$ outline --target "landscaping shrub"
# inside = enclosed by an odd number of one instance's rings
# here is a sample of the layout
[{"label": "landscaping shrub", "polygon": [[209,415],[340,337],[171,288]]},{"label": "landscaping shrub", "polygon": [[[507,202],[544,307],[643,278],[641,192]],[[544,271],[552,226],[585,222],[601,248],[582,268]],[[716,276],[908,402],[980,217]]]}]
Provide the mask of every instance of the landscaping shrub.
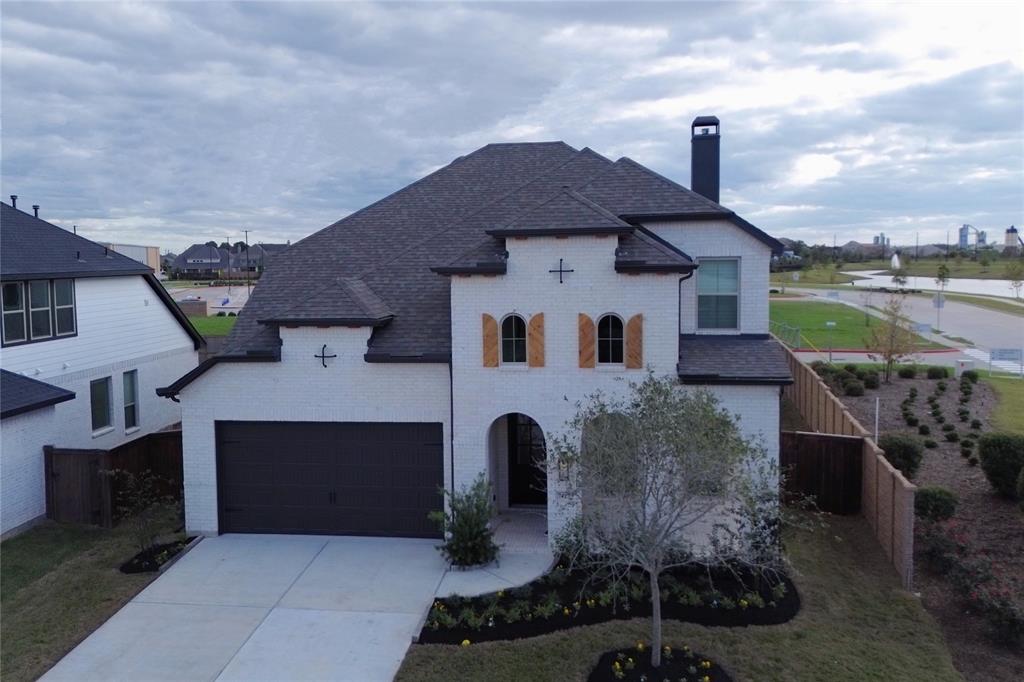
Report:
[{"label": "landscaping shrub", "polygon": [[941,380],[936,383],[936,392],[940,393],[946,391],[947,387],[947,383]]},{"label": "landscaping shrub", "polygon": [[945,424],[940,428],[944,432],[950,432],[954,430],[955,430],[955,426],[952,424]]},{"label": "landscaping shrub", "polygon": [[972,451],[970,448],[966,448],[962,446],[960,452],[960,453],[963,458],[968,458],[972,455]]},{"label": "landscaping shrub", "polygon": [[933,415],[936,422],[942,425],[945,421],[945,417],[941,414],[935,414],[937,415]]},{"label": "landscaping shrub", "polygon": [[912,379],[916,377],[916,368],[912,366],[903,366],[898,369],[897,373],[900,378]]},{"label": "landscaping shrub", "polygon": [[931,521],[940,521],[948,519],[954,515],[958,502],[958,498],[952,491],[940,486],[926,486],[918,489],[915,495],[915,514],[919,517]]},{"label": "landscaping shrub", "polygon": [[439,524],[445,537],[445,543],[437,547],[449,562],[458,566],[466,566],[488,564],[496,558],[499,548],[494,542],[490,522],[493,510],[491,488],[485,474],[481,473],[469,487],[464,486],[460,492],[442,491],[449,499],[449,511],[432,511],[429,518]]},{"label": "landscaping shrub", "polygon": [[911,400],[915,399],[918,395],[918,391],[916,387],[911,387],[909,390],[908,395]]},{"label": "landscaping shrub", "polygon": [[923,444],[925,448],[932,449],[936,448],[938,444],[937,443],[937,442],[931,439],[926,439]]},{"label": "landscaping shrub", "polygon": [[865,392],[865,384],[858,380],[854,379],[844,383],[844,393],[848,396],[863,396]]},{"label": "landscaping shrub", "polygon": [[1006,497],[1013,498],[1017,496],[1016,486],[1017,480],[1024,465],[1024,436],[1001,433],[983,435],[980,440],[979,449],[982,468],[992,487],[1000,494]]},{"label": "landscaping shrub", "polygon": [[926,371],[926,375],[928,379],[944,379],[948,376],[947,372],[947,368],[940,366],[929,366]]},{"label": "landscaping shrub", "polygon": [[912,415],[908,415],[910,416],[905,416],[905,421],[908,426],[913,427],[918,426],[919,422],[918,418]]},{"label": "landscaping shrub", "polygon": [[848,363],[843,365],[843,369],[848,372],[855,375],[858,370],[857,365],[853,363]]},{"label": "landscaping shrub", "polygon": [[926,424],[921,424],[918,428],[918,433],[921,435],[930,435],[930,427]]},{"label": "landscaping shrub", "polygon": [[977,466],[979,463],[977,456],[972,456],[968,458],[968,465],[972,466]]},{"label": "landscaping shrub", "polygon": [[976,384],[979,379],[979,374],[977,370],[967,370],[962,373],[962,379],[966,379],[972,384]]},{"label": "landscaping shrub", "polygon": [[970,426],[972,429],[979,430],[981,429],[983,425],[980,419],[973,419],[971,422]]},{"label": "landscaping shrub", "polygon": [[228,312],[227,316],[230,317],[236,317],[237,315],[237,313],[233,311],[229,312]]},{"label": "landscaping shrub", "polygon": [[879,445],[885,452],[885,456],[891,464],[908,477],[912,477],[919,467],[922,459],[922,451],[920,443],[913,437],[900,434],[885,434],[880,438]]},{"label": "landscaping shrub", "polygon": [[218,317],[225,317],[226,315],[227,314],[223,311],[219,311],[216,315]]},{"label": "landscaping shrub", "polygon": [[866,374],[863,381],[866,388],[871,389],[878,389],[880,385],[880,378],[878,372],[871,372]]},{"label": "landscaping shrub", "polygon": [[947,432],[945,435],[945,440],[949,442],[959,442],[959,437],[958,433],[954,432]]}]

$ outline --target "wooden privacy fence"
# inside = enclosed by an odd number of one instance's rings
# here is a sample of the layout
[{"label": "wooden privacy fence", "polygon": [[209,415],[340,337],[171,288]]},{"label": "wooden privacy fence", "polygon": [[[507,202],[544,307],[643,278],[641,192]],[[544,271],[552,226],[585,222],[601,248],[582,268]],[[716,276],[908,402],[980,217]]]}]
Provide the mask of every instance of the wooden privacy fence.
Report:
[{"label": "wooden privacy fence", "polygon": [[79,523],[113,527],[118,487],[117,479],[100,474],[105,470],[121,469],[137,475],[148,469],[157,476],[168,481],[166,489],[159,492],[182,498],[182,439],[180,430],[154,432],[109,450],[93,449],[74,449],[44,446],[47,518],[60,522]]},{"label": "wooden privacy fence", "polygon": [[914,499],[916,487],[888,462],[868,431],[856,420],[811,367],[803,363],[787,347],[786,352],[794,383],[784,388],[783,395],[795,405],[810,428],[821,434],[833,434],[855,437],[861,441],[860,513],[867,520],[886,555],[900,576],[905,589],[911,589],[913,577]]},{"label": "wooden privacy fence", "polygon": [[852,515],[860,512],[862,491],[862,462],[863,440],[858,437],[817,433],[782,431],[780,439],[780,465],[786,474],[786,492],[813,497],[818,510],[840,515]]}]

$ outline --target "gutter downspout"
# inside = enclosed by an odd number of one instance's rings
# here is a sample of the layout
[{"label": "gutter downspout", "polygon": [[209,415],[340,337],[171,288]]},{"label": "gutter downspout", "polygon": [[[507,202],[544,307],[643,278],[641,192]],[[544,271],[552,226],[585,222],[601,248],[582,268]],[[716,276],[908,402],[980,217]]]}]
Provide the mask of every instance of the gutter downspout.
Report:
[{"label": "gutter downspout", "polygon": [[695,265],[694,269],[685,275],[679,278],[678,283],[677,318],[678,318],[676,338],[677,336],[677,367],[681,356],[681,305],[682,283],[692,277],[695,272],[698,265]]},{"label": "gutter downspout", "polygon": [[450,447],[449,446],[451,492],[455,493],[454,466],[454,390],[453,367],[453,362],[450,358],[449,363],[449,391],[450,413],[449,439]]}]

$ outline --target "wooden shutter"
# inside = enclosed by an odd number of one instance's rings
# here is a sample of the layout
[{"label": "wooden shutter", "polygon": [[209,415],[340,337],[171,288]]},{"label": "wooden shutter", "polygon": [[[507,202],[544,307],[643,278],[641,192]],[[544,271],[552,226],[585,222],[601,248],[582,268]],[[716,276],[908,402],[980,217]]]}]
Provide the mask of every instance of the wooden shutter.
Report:
[{"label": "wooden shutter", "polygon": [[579,349],[579,368],[591,368],[595,367],[596,354],[596,329],[594,321],[587,315],[580,313],[578,317]]},{"label": "wooden shutter", "polygon": [[499,364],[499,333],[498,324],[495,318],[485,313],[482,317],[483,362],[483,367],[497,367]]},{"label": "wooden shutter", "polygon": [[643,318],[642,314],[638,314],[631,317],[626,325],[625,336],[625,365],[627,369],[643,369]]},{"label": "wooden shutter", "polygon": [[530,318],[528,325],[527,343],[528,353],[528,367],[543,367],[545,362],[544,333],[544,313],[537,313]]}]

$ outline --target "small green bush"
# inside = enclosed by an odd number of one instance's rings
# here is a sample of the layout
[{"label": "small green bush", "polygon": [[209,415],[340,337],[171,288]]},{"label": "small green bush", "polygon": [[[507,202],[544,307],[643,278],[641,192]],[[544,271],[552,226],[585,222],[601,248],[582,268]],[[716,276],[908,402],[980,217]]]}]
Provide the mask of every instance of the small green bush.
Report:
[{"label": "small green bush", "polygon": [[937,442],[931,439],[926,439],[923,444],[925,448],[934,449],[938,446]]},{"label": "small green bush", "polygon": [[973,419],[970,424],[970,428],[977,430],[981,429],[983,425],[980,419]]},{"label": "small green bush", "polygon": [[908,426],[913,427],[918,426],[919,422],[918,418],[914,416],[910,415],[905,417],[905,421]]},{"label": "small green bush", "polygon": [[964,439],[960,441],[961,449],[965,449],[969,451],[973,449],[974,445],[974,441],[970,440],[965,437]]},{"label": "small green bush", "polygon": [[951,518],[955,513],[959,498],[951,491],[941,486],[927,486],[918,489],[915,495],[915,514],[919,517],[931,521],[941,521]]},{"label": "small green bush", "polygon": [[911,387],[908,392],[908,397],[912,400],[917,397],[918,393],[918,391],[916,387]]},{"label": "small green bush", "polygon": [[947,432],[945,435],[945,440],[949,442],[959,442],[959,434],[955,432]]},{"label": "small green bush", "polygon": [[947,384],[945,381],[941,380],[937,382],[936,387],[937,392],[943,392],[947,390]]},{"label": "small green bush", "polygon": [[937,423],[942,424],[946,421],[944,416],[940,414],[936,415],[934,415],[934,418]]},{"label": "small green bush", "polygon": [[452,492],[442,489],[442,493],[449,498],[449,511],[431,511],[430,519],[439,524],[446,541],[438,548],[448,561],[457,566],[471,566],[491,563],[497,556],[499,548],[494,541],[490,523],[493,512],[493,505],[490,484],[485,474],[481,473],[470,486],[463,486],[462,491]]},{"label": "small green bush", "polygon": [[991,485],[999,494],[1012,499],[1017,496],[1016,484],[1021,471],[1024,467],[1024,436],[1002,433],[982,435],[979,446],[979,451],[982,468]]},{"label": "small green bush", "polygon": [[870,372],[865,375],[863,380],[865,387],[869,389],[878,389],[880,385],[880,378],[878,373],[874,372]]},{"label": "small green bush", "polygon": [[918,433],[921,435],[930,435],[930,427],[926,424],[921,424],[918,428]]},{"label": "small green bush", "polygon": [[962,446],[960,452],[961,456],[965,458],[969,458],[972,454],[972,452],[971,448],[966,448]]},{"label": "small green bush", "polygon": [[218,317],[226,317],[226,315],[225,311],[220,311],[215,315]]},{"label": "small green bush", "polygon": [[913,437],[900,434],[885,434],[880,438],[879,445],[883,450],[887,460],[907,477],[912,477],[919,467],[923,455],[920,443]]},{"label": "small green bush", "polygon": [[228,317],[236,317],[237,315],[237,313],[233,311],[229,312],[228,311]]},{"label": "small green bush", "polygon": [[842,366],[843,370],[852,374],[856,374],[858,368],[856,364],[852,363],[847,363]]},{"label": "small green bush", "polygon": [[966,379],[972,384],[976,384],[979,379],[979,374],[977,370],[965,370],[961,376]]},{"label": "small green bush", "polygon": [[901,366],[897,371],[899,378],[912,379],[916,377],[916,368],[913,366]]},{"label": "small green bush", "polygon": [[952,424],[945,424],[940,428],[944,432],[950,432],[954,430],[955,430],[955,426]]},{"label": "small green bush", "polygon": [[947,368],[940,366],[929,366],[926,371],[926,375],[928,379],[944,379],[948,377]]},{"label": "small green bush", "polygon": [[848,396],[863,396],[865,392],[865,385],[861,381],[854,379],[844,383],[844,393]]},{"label": "small green bush", "polygon": [[978,458],[975,456],[971,456],[968,460],[968,465],[974,467],[972,466],[977,466],[979,462]]}]

